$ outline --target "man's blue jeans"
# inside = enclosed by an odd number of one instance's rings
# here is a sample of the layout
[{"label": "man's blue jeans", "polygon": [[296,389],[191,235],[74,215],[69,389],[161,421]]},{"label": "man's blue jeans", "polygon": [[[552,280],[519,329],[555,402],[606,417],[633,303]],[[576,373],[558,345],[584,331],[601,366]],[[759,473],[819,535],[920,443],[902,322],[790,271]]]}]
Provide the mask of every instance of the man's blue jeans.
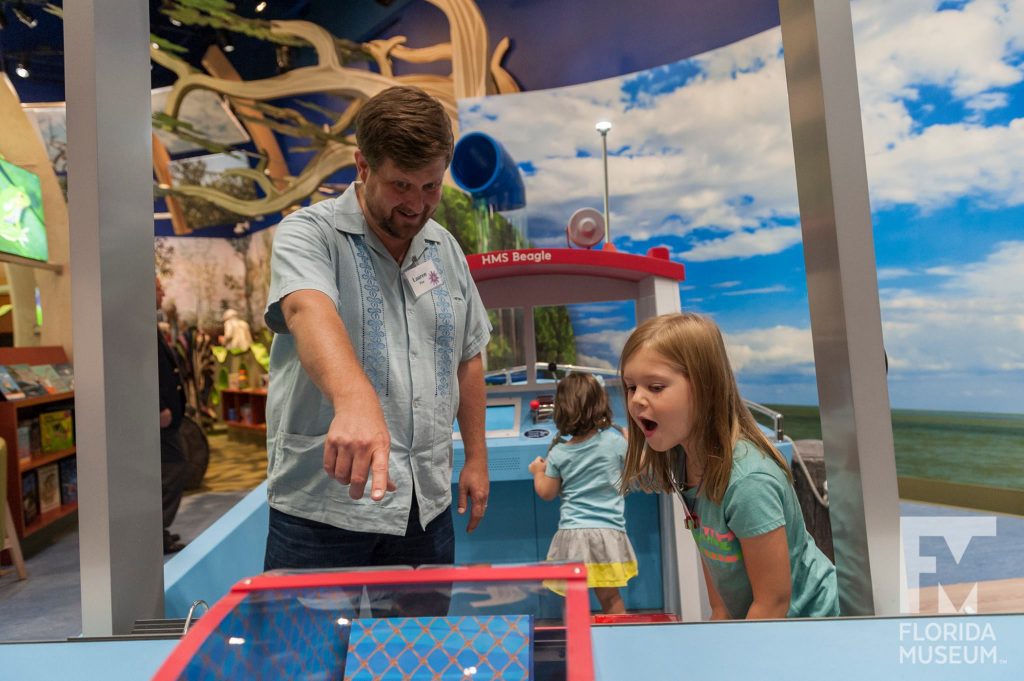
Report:
[{"label": "man's blue jeans", "polygon": [[[429,523],[425,530],[421,527],[417,505],[414,494],[405,536],[399,536],[351,531],[284,513],[271,507],[264,569],[317,569],[327,571],[336,568],[436,565],[446,565],[454,563],[454,533],[450,507]],[[450,597],[450,586],[435,585],[384,592],[374,589],[371,594],[374,616],[443,616],[447,614]]]}]

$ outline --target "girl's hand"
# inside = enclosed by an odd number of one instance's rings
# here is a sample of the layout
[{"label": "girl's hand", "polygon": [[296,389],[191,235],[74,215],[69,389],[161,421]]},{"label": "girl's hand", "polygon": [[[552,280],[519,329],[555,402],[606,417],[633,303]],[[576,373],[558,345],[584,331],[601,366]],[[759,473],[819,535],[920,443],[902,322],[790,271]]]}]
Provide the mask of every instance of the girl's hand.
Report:
[{"label": "girl's hand", "polygon": [[543,457],[537,456],[535,460],[530,463],[528,467],[529,472],[534,475],[544,472],[546,468],[546,461]]}]

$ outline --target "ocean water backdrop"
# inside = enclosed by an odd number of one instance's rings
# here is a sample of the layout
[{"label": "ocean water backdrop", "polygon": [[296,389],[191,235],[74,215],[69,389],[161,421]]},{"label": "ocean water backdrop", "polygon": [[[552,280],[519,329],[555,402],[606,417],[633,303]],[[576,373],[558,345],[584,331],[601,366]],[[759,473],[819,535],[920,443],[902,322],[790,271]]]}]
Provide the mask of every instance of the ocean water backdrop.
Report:
[{"label": "ocean water backdrop", "polygon": [[[898,475],[941,480],[949,482],[1024,490],[1024,414],[1007,414],[893,409],[892,424]],[[822,439],[818,406],[770,405],[785,416],[784,425],[785,433],[794,439]]]}]

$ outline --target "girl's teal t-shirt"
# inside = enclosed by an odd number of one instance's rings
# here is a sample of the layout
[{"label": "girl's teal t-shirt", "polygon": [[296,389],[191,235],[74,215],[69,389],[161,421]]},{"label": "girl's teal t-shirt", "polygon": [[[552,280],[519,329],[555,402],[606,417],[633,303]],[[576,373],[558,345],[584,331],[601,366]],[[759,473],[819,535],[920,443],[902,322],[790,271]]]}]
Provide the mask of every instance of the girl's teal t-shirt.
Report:
[{"label": "girl's teal t-shirt", "polygon": [[699,518],[699,526],[691,530],[715,587],[733,618],[745,618],[753,599],[752,591],[739,539],[758,536],[784,526],[788,545],[792,584],[791,600],[787,617],[822,617],[839,615],[838,592],[835,567],[817,547],[806,528],[795,489],[782,468],[748,441],[740,440],[734,450],[730,478],[722,503],[717,505],[695,489],[682,490],[683,499]]}]

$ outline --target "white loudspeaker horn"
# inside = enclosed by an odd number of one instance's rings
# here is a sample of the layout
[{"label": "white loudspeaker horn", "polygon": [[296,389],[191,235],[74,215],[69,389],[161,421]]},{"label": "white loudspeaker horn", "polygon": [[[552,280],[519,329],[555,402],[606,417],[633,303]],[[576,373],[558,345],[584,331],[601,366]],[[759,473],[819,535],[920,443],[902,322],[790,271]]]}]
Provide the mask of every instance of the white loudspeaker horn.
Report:
[{"label": "white loudspeaker horn", "polygon": [[575,211],[571,216],[566,227],[567,243],[571,243],[583,248],[591,248],[601,242],[605,235],[605,225],[602,213],[592,208],[582,208]]}]

